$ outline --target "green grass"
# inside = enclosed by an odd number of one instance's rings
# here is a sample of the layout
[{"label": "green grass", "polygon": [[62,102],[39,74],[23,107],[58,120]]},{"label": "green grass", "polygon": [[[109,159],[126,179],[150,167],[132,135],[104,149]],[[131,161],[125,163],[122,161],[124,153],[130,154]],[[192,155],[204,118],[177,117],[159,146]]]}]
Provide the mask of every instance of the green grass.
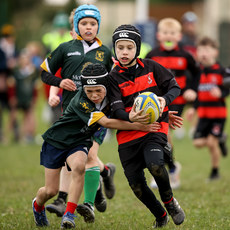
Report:
[{"label": "green grass", "polygon": [[[210,172],[210,158],[207,149],[198,150],[193,147],[191,140],[187,136],[181,140],[174,139],[175,145],[175,154],[176,158],[182,165],[181,178],[182,184],[180,189],[174,191],[174,195],[177,199],[185,211],[186,215],[186,221],[180,226],[175,226],[171,218],[168,226],[163,229],[195,229],[193,230],[202,229],[230,229],[230,197],[229,174],[230,156],[221,159],[221,168],[220,166],[221,180],[210,183],[206,183],[205,181]],[[32,213],[31,202],[34,197],[39,187],[44,185],[44,169],[39,164],[40,145],[35,145],[10,144],[8,145],[0,145],[0,229],[6,230],[13,229],[27,230],[36,228],[34,222]],[[94,224],[86,224],[80,216],[76,221],[77,229],[108,230],[133,230],[152,229],[154,218],[151,214],[132,193],[124,176],[122,168],[118,157],[116,139],[113,137],[110,142],[104,143],[100,149],[100,157],[105,162],[114,162],[117,167],[117,171],[115,175],[116,193],[115,197],[111,200],[107,201],[107,209],[105,213],[100,213],[96,211],[96,220]],[[47,214],[51,226],[46,229],[60,229],[60,225],[61,219],[52,214],[48,213]],[[40,133],[46,130],[47,125],[39,121],[38,132]],[[42,105],[39,103],[38,108],[37,116],[40,117]],[[227,133],[230,134],[230,128],[227,123]],[[146,176],[149,182],[150,176],[146,170]],[[155,193],[159,199],[158,191],[154,190]]]}]

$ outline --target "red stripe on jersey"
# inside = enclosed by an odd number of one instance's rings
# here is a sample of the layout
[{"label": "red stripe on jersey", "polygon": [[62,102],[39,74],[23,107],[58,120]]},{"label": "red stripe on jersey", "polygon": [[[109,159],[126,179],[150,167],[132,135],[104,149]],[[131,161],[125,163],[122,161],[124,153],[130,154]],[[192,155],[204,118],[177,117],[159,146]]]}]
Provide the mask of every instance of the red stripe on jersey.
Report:
[{"label": "red stripe on jersey", "polygon": [[186,76],[181,76],[179,77],[175,77],[176,80],[181,89],[184,89],[186,86]]},{"label": "red stripe on jersey", "polygon": [[171,104],[171,105],[174,104],[174,105],[177,104],[182,105],[180,104],[185,104],[186,102],[187,101],[183,98],[182,94],[181,96],[178,96]]},{"label": "red stripe on jersey", "polygon": [[[144,136],[148,134],[148,132],[134,131],[120,131],[117,135],[117,141],[119,145],[126,143],[139,138]],[[165,122],[160,122],[161,126],[161,129],[156,132],[160,133],[164,133],[164,134],[168,135],[168,132],[169,124]]]},{"label": "red stripe on jersey", "polygon": [[214,97],[211,95],[209,91],[199,91],[198,94],[198,100],[201,102],[219,102],[220,100],[220,98]]},{"label": "red stripe on jersey", "polygon": [[155,86],[157,85],[153,76],[153,73],[151,72],[147,74],[139,77],[137,78],[135,78],[135,82],[131,81],[127,81],[120,84],[119,85],[120,91],[121,89],[122,96],[128,96],[133,94],[137,92],[143,91],[148,88],[151,87]]},{"label": "red stripe on jersey", "polygon": [[200,84],[205,84],[210,83],[208,84],[212,83],[216,85],[222,85],[223,80],[223,76],[221,74],[215,73],[208,73],[207,75],[203,73],[201,76],[200,80]]},{"label": "red stripe on jersey", "polygon": [[211,119],[226,118],[227,116],[227,111],[226,107],[199,107],[198,110],[198,116],[201,118],[207,118]]},{"label": "red stripe on jersey", "polygon": [[187,69],[187,62],[186,58],[182,57],[165,57],[155,56],[157,57],[152,57],[152,59],[160,64],[166,68],[169,69],[183,70]]}]

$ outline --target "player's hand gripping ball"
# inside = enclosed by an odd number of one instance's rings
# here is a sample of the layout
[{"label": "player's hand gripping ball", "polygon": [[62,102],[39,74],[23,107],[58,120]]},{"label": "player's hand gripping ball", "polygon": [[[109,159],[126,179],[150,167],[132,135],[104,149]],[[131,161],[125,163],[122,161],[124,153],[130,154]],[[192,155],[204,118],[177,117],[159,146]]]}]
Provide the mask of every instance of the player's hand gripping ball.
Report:
[{"label": "player's hand gripping ball", "polygon": [[141,110],[143,110],[142,114],[150,114],[149,123],[150,124],[151,124],[156,121],[159,117],[160,113],[160,103],[158,99],[157,95],[151,92],[144,92],[137,96],[137,97],[134,102],[135,113]]}]

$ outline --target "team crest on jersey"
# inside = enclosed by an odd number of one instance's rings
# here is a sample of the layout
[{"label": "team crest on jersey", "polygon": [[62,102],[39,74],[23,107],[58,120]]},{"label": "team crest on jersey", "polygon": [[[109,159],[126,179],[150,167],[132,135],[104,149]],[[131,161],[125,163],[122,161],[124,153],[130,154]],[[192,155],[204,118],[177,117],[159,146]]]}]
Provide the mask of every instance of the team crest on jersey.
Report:
[{"label": "team crest on jersey", "polygon": [[86,62],[82,67],[81,73],[85,68],[86,67],[90,64],[93,64],[90,62]]},{"label": "team crest on jersey", "polygon": [[148,84],[151,84],[152,82],[151,76],[149,75],[147,76],[148,80]]},{"label": "team crest on jersey", "polygon": [[85,109],[85,113],[89,113],[93,111],[95,109],[90,108],[92,109],[89,108],[88,102],[80,102],[80,105]]},{"label": "team crest on jersey", "polygon": [[215,125],[212,130],[213,134],[215,135],[219,135],[221,131],[221,129],[220,125]]},{"label": "team crest on jersey", "polygon": [[103,61],[104,59],[104,52],[100,51],[96,51],[96,57],[95,55],[96,60]]}]

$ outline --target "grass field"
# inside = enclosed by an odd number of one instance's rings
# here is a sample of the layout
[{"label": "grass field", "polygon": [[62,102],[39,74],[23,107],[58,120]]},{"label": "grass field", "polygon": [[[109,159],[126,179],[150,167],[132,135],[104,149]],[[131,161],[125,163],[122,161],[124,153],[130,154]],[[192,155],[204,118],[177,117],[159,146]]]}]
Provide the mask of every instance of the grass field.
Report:
[{"label": "grass field", "polygon": [[[206,183],[206,179],[210,172],[210,158],[206,149],[198,150],[193,147],[191,140],[187,136],[181,140],[175,139],[175,154],[176,158],[182,165],[181,177],[182,185],[180,189],[174,191],[174,195],[177,199],[185,211],[186,215],[186,221],[180,226],[175,226],[171,218],[168,226],[163,229],[184,229],[188,230],[192,229],[196,230],[205,229],[209,230],[216,229],[226,230],[230,228],[230,180],[229,176],[230,166],[230,156],[221,159],[221,168],[220,166],[221,179],[211,183]],[[35,229],[31,205],[31,202],[35,195],[38,188],[44,184],[44,172],[43,167],[39,165],[39,161],[40,145],[33,145],[12,144],[8,145],[0,145],[0,230],[16,229],[23,230]],[[116,195],[112,200],[108,200],[107,210],[103,214],[96,211],[96,220],[94,224],[85,224],[82,217],[76,218],[76,229],[108,230],[140,230],[151,229],[155,218],[151,214],[136,198],[131,191],[124,176],[118,157],[116,139],[113,137],[110,142],[104,143],[100,149],[100,157],[105,162],[114,162],[117,167],[117,171],[115,175]],[[47,214],[51,226],[46,229],[60,229],[60,225],[61,219],[52,214],[48,213]],[[47,126],[39,121],[38,128],[38,132],[44,132]],[[230,136],[230,128],[228,122],[226,131]],[[37,115],[39,118],[41,111],[41,107],[38,107]],[[150,180],[149,174],[146,170],[146,177]],[[158,191],[154,190],[158,198],[159,198]]]}]

